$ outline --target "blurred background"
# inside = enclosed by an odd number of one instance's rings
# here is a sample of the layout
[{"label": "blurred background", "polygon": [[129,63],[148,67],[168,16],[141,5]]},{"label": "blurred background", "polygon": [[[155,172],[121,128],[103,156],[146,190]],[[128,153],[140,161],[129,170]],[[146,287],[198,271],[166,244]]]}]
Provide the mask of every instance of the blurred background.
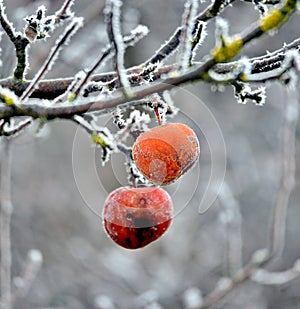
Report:
[{"label": "blurred background", "polygon": [[[182,110],[172,121],[182,121],[191,126],[199,137],[201,148],[200,163],[177,183],[166,188],[173,197],[176,216],[170,229],[161,239],[140,250],[130,251],[117,246],[105,235],[99,215],[108,193],[121,185],[126,185],[125,161],[123,155],[114,155],[106,166],[102,168],[100,160],[101,153],[93,147],[86,133],[69,121],[53,121],[47,125],[42,136],[36,137],[34,130],[28,130],[13,143],[13,155],[12,198],[15,207],[12,220],[13,276],[19,276],[24,266],[27,253],[32,248],[40,250],[44,259],[43,264],[27,295],[16,302],[15,309],[46,308],[56,309],[69,308],[75,309],[90,308],[156,308],[197,308],[201,293],[205,296],[214,288],[221,277],[229,275],[226,265],[226,226],[224,222],[224,208],[218,198],[205,214],[199,214],[198,208],[208,183],[212,165],[209,145],[214,142],[213,126],[219,124],[225,143],[227,164],[225,180],[240,207],[243,264],[247,263],[255,251],[268,245],[271,210],[279,184],[280,174],[280,146],[282,117],[287,98],[287,91],[278,81],[267,84],[267,101],[264,107],[255,106],[251,101],[245,105],[236,104],[232,87],[228,86],[220,91],[212,91],[211,85],[198,82],[171,93],[176,106]],[[169,37],[180,24],[184,5],[184,0],[126,0],[123,6],[124,34],[140,23],[149,26],[150,34],[133,48],[128,48],[126,55],[126,66],[138,65],[152,55]],[[85,18],[85,27],[80,30],[64,50],[47,78],[68,77],[93,64],[107,41],[103,16],[104,1],[98,0],[75,1],[74,11]],[[285,308],[300,308],[300,280],[296,279],[288,284],[275,286],[265,286],[249,281],[239,287],[214,308],[248,309]],[[282,256],[268,266],[268,270],[279,271],[291,268],[296,260],[300,258],[299,226],[300,174],[298,130],[296,144],[296,182],[289,203],[285,249]],[[245,48],[242,54],[250,57],[262,55],[296,39],[299,34],[299,15],[295,15],[278,32],[255,41]],[[62,0],[48,1],[6,0],[7,14],[19,31],[23,29],[25,16],[33,14],[39,5],[45,4],[49,14],[54,13],[62,4]],[[260,17],[251,3],[237,1],[221,15],[230,21],[230,34],[238,33]],[[35,42],[30,49],[30,68],[27,75],[28,80],[33,77],[63,29],[59,28],[46,42]],[[1,44],[3,66],[1,70],[1,78],[11,75],[14,65],[13,48],[4,33]],[[208,24],[208,35],[202,47],[198,49],[198,60],[207,54],[214,45],[214,20]],[[213,115],[208,127],[201,124],[204,119],[197,104],[205,105]],[[98,122],[113,129],[112,122],[109,116],[105,116]],[[113,67],[109,63],[98,72],[110,71]]]}]

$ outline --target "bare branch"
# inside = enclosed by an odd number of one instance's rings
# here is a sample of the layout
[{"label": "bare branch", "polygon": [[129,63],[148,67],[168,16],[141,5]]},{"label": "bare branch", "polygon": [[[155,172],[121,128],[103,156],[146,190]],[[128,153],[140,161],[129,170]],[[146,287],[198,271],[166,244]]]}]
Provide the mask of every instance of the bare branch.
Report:
[{"label": "bare branch", "polygon": [[227,183],[223,183],[221,193],[220,191],[219,198],[223,209],[220,214],[220,220],[224,224],[225,234],[226,261],[227,273],[232,277],[242,266],[242,238],[241,229],[242,219],[240,211],[240,206],[238,202],[233,195],[232,191]]},{"label": "bare branch", "polygon": [[198,21],[196,25],[195,30],[193,34],[193,38],[191,42],[192,46],[192,53],[191,53],[189,61],[191,65],[194,61],[197,49],[202,43],[207,35],[206,26],[206,22],[200,21]]},{"label": "bare branch", "polygon": [[3,28],[7,34],[12,43],[14,44],[16,53],[17,61],[17,65],[15,69],[14,70],[14,78],[18,80],[23,80],[24,71],[25,71],[27,63],[27,49],[28,45],[30,42],[27,38],[20,33],[15,31],[13,27],[12,23],[9,22],[6,15],[4,11],[4,7],[3,0],[1,0],[0,5],[0,22]]},{"label": "bare branch", "polygon": [[[263,82],[267,80],[278,79],[284,72],[290,68],[289,66],[282,70],[282,65],[285,63],[293,64],[293,62],[286,62],[286,53],[291,50],[295,50],[299,55],[300,47],[300,38],[295,40],[291,43],[278,50],[260,57],[249,59],[250,68],[247,77],[247,83]],[[73,78],[45,80],[39,82],[38,88],[34,90],[31,97],[48,99],[52,99],[64,93],[69,86],[73,82]],[[10,79],[5,79],[0,82],[1,87],[9,88],[18,95],[21,95],[29,85],[30,81],[25,81],[22,83],[18,83]],[[222,79],[222,76],[230,73],[237,67],[237,61],[227,63],[222,63],[216,64],[213,68],[213,72],[216,72]],[[108,73],[98,74],[91,77],[92,81],[107,83],[112,81],[116,78],[116,74],[113,71]],[[157,68],[155,72],[152,72],[152,78],[155,80],[175,69],[175,65],[171,65]],[[137,66],[127,70],[127,74],[140,74],[142,70]],[[244,82],[243,81],[240,76],[238,76],[232,80],[223,78],[223,82],[230,83],[238,81]],[[209,78],[205,81],[212,82]]]},{"label": "bare branch", "polygon": [[73,5],[75,1],[76,0],[66,0],[62,6],[61,9],[56,12],[57,21],[55,22],[60,22],[61,20],[65,20],[65,19],[70,17],[72,15],[70,11],[70,10]]},{"label": "bare branch", "polygon": [[11,217],[13,210],[13,206],[11,200],[11,141],[5,138],[2,142],[1,167],[0,192],[0,199],[1,209],[0,216],[1,258],[0,268],[1,286],[1,309],[11,309],[11,265],[12,261],[11,250],[11,240],[10,229]]},{"label": "bare branch", "polygon": [[[80,83],[77,87],[74,93],[76,97],[78,96],[82,88],[87,82],[91,77],[91,76],[96,69],[101,65],[105,63],[105,62],[109,57],[113,55],[114,50],[113,46],[110,45],[110,46],[106,48],[96,62],[90,69],[85,72],[85,77]],[[148,34],[148,28],[144,26],[140,25],[135,28],[135,29],[131,31],[131,33],[123,38],[124,46],[132,46],[135,44],[146,35]]]},{"label": "bare branch", "polygon": [[125,45],[121,33],[121,27],[120,23],[122,2],[119,0],[107,0],[106,13],[107,32],[110,42],[114,49],[115,53],[115,67],[119,82],[123,92],[126,97],[130,95],[130,84],[127,77],[124,64]]},{"label": "bare branch", "polygon": [[32,118],[29,117],[13,126],[13,128],[5,129],[5,127],[1,128],[0,132],[0,136],[5,136],[7,137],[15,135],[20,132],[27,127],[32,123]]},{"label": "bare branch", "polygon": [[257,281],[266,282],[266,284],[278,284],[290,281],[299,276],[299,263],[296,262],[293,269],[282,273],[270,273],[260,268],[267,264],[275,257],[282,252],[284,244],[286,218],[286,214],[289,196],[294,184],[294,172],[295,164],[294,160],[295,140],[295,133],[298,114],[298,100],[294,97],[290,97],[288,101],[288,106],[284,106],[284,120],[282,144],[281,148],[282,154],[282,161],[280,185],[274,204],[274,210],[271,229],[271,244],[269,250],[263,249],[255,252],[250,263],[237,272],[232,277],[225,280],[225,284],[219,286],[205,298],[202,308],[207,308],[221,300],[236,287],[250,278]]},{"label": "bare branch", "polygon": [[234,275],[233,277],[229,278],[225,278],[221,279],[219,283],[215,289],[208,295],[204,299],[204,301],[200,309],[208,308],[221,300],[226,296],[238,286],[246,281],[250,279],[251,275],[259,268],[263,266],[270,261],[270,256],[268,252],[264,250],[260,250],[255,252],[253,256],[251,261]]},{"label": "bare branch", "polygon": [[123,92],[116,91],[112,97],[108,98],[104,97],[98,101],[86,101],[82,100],[83,103],[79,105],[69,106],[46,106],[40,103],[34,104],[23,104],[18,109],[14,110],[6,106],[0,106],[0,118],[15,116],[30,116],[34,118],[45,117],[49,120],[58,117],[65,118],[69,118],[76,114],[81,114],[87,112],[99,111],[104,110],[108,110],[122,104],[141,99],[153,93],[160,92],[170,89],[175,85],[178,85],[191,80],[196,80],[215,63],[211,60],[210,60],[205,63],[196,69],[176,78],[171,78],[164,80],[155,82],[150,85],[144,85],[135,87],[134,97],[128,98],[124,98]]},{"label": "bare branch", "polygon": [[298,101],[296,93],[296,89],[292,91],[288,91],[287,105],[284,106],[283,111],[283,117],[282,138],[280,147],[281,149],[281,160],[280,158],[281,166],[281,175],[274,203],[271,225],[270,251],[276,256],[280,255],[283,251],[285,240],[286,219],[289,197],[294,186],[295,168],[295,149],[296,129],[298,117]]},{"label": "bare branch", "polygon": [[181,70],[186,71],[187,69],[190,65],[190,61],[192,53],[192,36],[194,25],[194,21],[193,21],[196,15],[198,7],[198,1],[191,0],[187,0],[185,4],[185,10],[182,19],[183,19],[182,24],[182,28],[180,40],[181,44],[181,49],[178,55],[178,69]]},{"label": "bare branch", "polygon": [[30,83],[29,85],[20,98],[19,103],[20,104],[29,97],[34,90],[34,89],[37,85],[39,80],[43,77],[50,68],[58,54],[61,48],[68,40],[71,36],[75,34],[82,25],[83,19],[81,18],[74,18],[74,19],[65,32],[59,39],[43,65]]},{"label": "bare branch", "polygon": [[[158,51],[149,59],[142,64],[146,67],[151,64],[155,64],[161,61],[170,55],[176,50],[180,43],[180,38],[182,30],[182,27],[178,27],[174,33],[169,39],[166,44],[162,45]],[[194,25],[193,36],[197,32],[199,21],[207,21],[212,18],[218,15],[220,11],[231,3],[236,0],[230,0],[226,1],[222,0],[215,0],[210,6],[196,17],[194,19],[195,27]]]},{"label": "bare branch", "polygon": [[300,277],[300,260],[298,260],[293,264],[295,265],[291,268],[285,271],[277,272],[270,272],[266,270],[262,269],[258,269],[251,277],[251,281],[252,280],[260,284],[267,285],[281,285],[286,284]]},{"label": "bare branch", "polygon": [[12,304],[16,299],[25,297],[28,293],[29,290],[39,271],[42,265],[43,259],[42,253],[38,250],[34,249],[32,249],[28,252],[27,257],[23,271],[22,275],[23,276],[14,278],[14,283],[16,287],[17,288],[13,291],[12,298]]},{"label": "bare branch", "polygon": [[[262,31],[260,22],[254,24],[244,31],[244,36],[236,37],[231,41],[223,46],[217,46],[213,51],[211,57],[199,65],[194,67],[186,73],[173,78],[169,78],[154,82],[148,85],[134,87],[135,90],[130,98],[124,98],[123,94],[116,91],[114,95],[110,98],[105,98],[95,102],[90,102],[78,105],[67,107],[47,107],[36,104],[32,104],[28,106],[25,105],[15,111],[6,106],[0,108],[0,118],[13,116],[14,115],[27,115],[35,118],[40,117],[48,117],[48,119],[52,119],[56,117],[71,117],[75,114],[81,114],[88,111],[92,112],[97,110],[110,109],[127,102],[138,100],[153,93],[162,92],[171,88],[174,86],[195,80],[206,79],[207,77],[207,72],[219,61],[224,61],[229,60],[237,54],[243,46],[247,44],[252,39],[262,35],[267,32]],[[288,18],[292,12],[288,12],[286,18]],[[293,3],[296,0],[288,0]]]},{"label": "bare branch", "polygon": [[15,30],[12,24],[12,23],[9,22],[7,17],[5,13],[5,8],[3,2],[3,0],[1,0],[0,3],[0,19],[1,25],[4,30],[7,34],[11,41],[13,42],[17,39],[16,38],[18,35]]}]

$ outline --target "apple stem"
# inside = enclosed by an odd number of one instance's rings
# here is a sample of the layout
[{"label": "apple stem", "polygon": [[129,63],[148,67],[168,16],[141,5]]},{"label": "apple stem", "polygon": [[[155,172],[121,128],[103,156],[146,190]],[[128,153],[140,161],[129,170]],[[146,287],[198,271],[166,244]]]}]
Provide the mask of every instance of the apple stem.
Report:
[{"label": "apple stem", "polygon": [[157,120],[159,125],[163,124],[162,123],[160,114],[158,110],[158,107],[155,107],[154,109]]}]

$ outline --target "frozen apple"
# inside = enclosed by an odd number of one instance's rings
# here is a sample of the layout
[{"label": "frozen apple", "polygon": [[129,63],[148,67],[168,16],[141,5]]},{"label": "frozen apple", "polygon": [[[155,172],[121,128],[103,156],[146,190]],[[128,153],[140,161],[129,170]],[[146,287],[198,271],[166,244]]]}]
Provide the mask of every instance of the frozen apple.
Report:
[{"label": "frozen apple", "polygon": [[121,187],[111,192],[106,201],[103,210],[103,222],[105,230],[112,240],[122,247],[129,249],[135,249],[143,247],[161,237],[166,231],[171,224],[173,213],[173,207],[171,199],[168,193],[161,188],[155,187],[140,187],[136,188],[130,187]]}]

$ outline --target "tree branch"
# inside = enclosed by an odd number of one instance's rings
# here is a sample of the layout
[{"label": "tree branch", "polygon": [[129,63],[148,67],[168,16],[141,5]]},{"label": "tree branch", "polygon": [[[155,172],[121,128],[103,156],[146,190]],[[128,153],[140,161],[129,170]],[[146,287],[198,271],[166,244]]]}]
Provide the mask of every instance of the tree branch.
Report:
[{"label": "tree branch", "polygon": [[263,266],[270,261],[270,256],[267,251],[259,251],[254,253],[252,260],[232,277],[230,278],[223,278],[212,292],[204,298],[204,301],[200,308],[201,309],[208,308],[214,304],[218,303],[220,301],[238,286],[248,280],[255,271],[259,268]]},{"label": "tree branch", "polygon": [[1,247],[1,262],[0,266],[1,288],[1,309],[11,309],[11,265],[12,261],[11,252],[11,244],[10,225],[13,208],[11,201],[11,141],[7,139],[3,139],[3,150],[1,156],[1,161],[0,198],[1,210],[0,215]]},{"label": "tree branch", "polygon": [[[250,71],[247,77],[248,82],[264,82],[268,80],[277,79],[284,71],[277,71],[282,67],[287,51],[294,50],[300,53],[300,37],[289,44],[280,49],[268,54],[262,56],[249,59]],[[72,82],[74,81],[74,78],[67,78],[63,79],[59,79],[43,80],[39,82],[37,87],[34,91],[31,96],[33,98],[47,99],[51,100],[64,93]],[[23,83],[17,82],[11,79],[0,80],[0,85],[5,88],[8,88],[13,91],[19,96],[22,94],[31,82],[32,81],[24,81]],[[212,70],[221,76],[229,73],[233,71],[237,64],[237,61],[226,63],[220,63],[215,65]],[[116,78],[116,74],[112,71],[107,73],[98,74],[91,77],[91,81],[107,83],[111,82]],[[153,74],[152,72],[153,80],[158,80],[163,75],[167,74],[175,69],[175,65],[168,65],[157,69]],[[130,80],[130,75],[134,74],[138,75],[142,72],[141,67],[137,66],[126,70]],[[243,81],[239,76],[233,81]],[[227,80],[227,83],[231,83],[233,80]],[[110,52],[110,48],[103,53]],[[211,82],[208,76],[207,82]],[[200,64],[195,64],[194,68]]]},{"label": "tree branch", "polygon": [[[182,33],[183,27],[178,27],[174,33],[169,39],[166,44],[161,47],[152,57],[143,63],[143,66],[146,67],[151,64],[155,64],[158,62],[160,62],[168,56],[170,55],[176,50],[180,43],[180,38]],[[205,22],[219,14],[221,10],[236,0],[230,0],[226,1],[222,0],[215,0],[211,5],[196,17],[194,19],[194,23],[193,36],[197,32],[197,28],[200,21]]]},{"label": "tree branch", "polygon": [[59,52],[61,48],[68,40],[72,35],[78,31],[79,27],[81,27],[83,22],[82,18],[74,18],[74,19],[65,32],[59,39],[51,52],[45,62],[40,69],[28,86],[20,98],[19,103],[20,104],[30,96],[34,89],[37,85],[39,81],[46,73],[50,67],[53,63]]},{"label": "tree branch", "polygon": [[28,45],[30,42],[27,38],[20,33],[15,31],[12,24],[8,21],[7,17],[4,11],[4,7],[3,0],[1,0],[0,3],[0,22],[2,26],[12,43],[14,44],[16,53],[17,61],[17,65],[14,71],[14,78],[19,81],[23,80],[23,77],[27,62],[27,54],[26,50]]},{"label": "tree branch", "polygon": [[220,220],[224,225],[225,251],[226,252],[225,261],[226,273],[231,276],[235,274],[242,266],[242,219],[240,210],[240,206],[238,202],[235,198],[231,189],[227,183],[223,183],[221,193],[220,191],[219,197],[222,207],[220,215]]},{"label": "tree branch", "polygon": [[[286,219],[289,197],[294,186],[295,170],[295,151],[296,131],[298,116],[298,102],[296,94],[296,90],[288,91],[287,105],[284,107],[283,112],[282,140],[280,146],[281,156],[280,160],[281,164],[280,171],[281,169],[281,175],[274,203],[271,224],[270,250],[274,256],[279,256],[283,250],[285,241]],[[291,94],[295,92],[295,96]]]},{"label": "tree branch", "polygon": [[[87,112],[98,111],[106,109],[111,109],[121,104],[141,99],[153,93],[161,92],[169,89],[175,86],[192,81],[209,79],[206,73],[213,67],[215,66],[218,59],[224,56],[228,56],[226,46],[221,49],[216,48],[213,52],[213,56],[208,58],[204,63],[196,65],[190,70],[183,74],[173,78],[161,79],[153,82],[148,85],[137,86],[132,89],[133,93],[131,98],[124,98],[123,94],[119,91],[116,91],[112,97],[108,98],[104,97],[104,98],[95,102],[86,102],[79,105],[67,106],[47,107],[41,104],[36,104],[24,105],[18,109],[13,109],[7,106],[0,106],[0,118],[16,116],[22,116],[26,115],[34,118],[45,117],[52,119],[57,117],[66,118],[72,117],[75,114],[81,114]],[[239,43],[234,53],[238,53],[240,49],[250,41],[250,38],[254,38],[262,35],[266,32],[261,31],[261,22],[251,26],[245,31],[243,35],[235,39]],[[107,74],[98,76],[99,79],[106,80],[110,77],[114,78],[116,74]],[[291,48],[295,46],[295,44],[299,45],[299,41],[291,43]],[[63,83],[65,86],[66,80],[59,80],[58,83]],[[227,49],[232,47],[228,44]],[[216,64],[218,65],[227,65],[229,64]],[[43,85],[47,87],[47,83]]]},{"label": "tree branch", "polygon": [[281,253],[283,249],[285,240],[286,215],[289,197],[294,184],[295,162],[295,139],[296,127],[298,116],[298,101],[296,97],[296,88],[290,94],[287,105],[288,106],[284,106],[284,110],[283,137],[281,143],[282,161],[280,183],[277,195],[273,204],[273,213],[271,225],[271,240],[270,249],[263,249],[256,252],[253,256],[251,261],[234,275],[230,278],[225,279],[225,284],[220,285],[204,299],[204,304],[199,308],[208,308],[212,305],[220,301],[239,285],[252,278],[256,281],[276,282],[289,281],[294,279],[299,276],[299,262],[295,264],[294,269],[281,274],[282,275],[279,279],[279,274],[272,274],[260,269]]}]

